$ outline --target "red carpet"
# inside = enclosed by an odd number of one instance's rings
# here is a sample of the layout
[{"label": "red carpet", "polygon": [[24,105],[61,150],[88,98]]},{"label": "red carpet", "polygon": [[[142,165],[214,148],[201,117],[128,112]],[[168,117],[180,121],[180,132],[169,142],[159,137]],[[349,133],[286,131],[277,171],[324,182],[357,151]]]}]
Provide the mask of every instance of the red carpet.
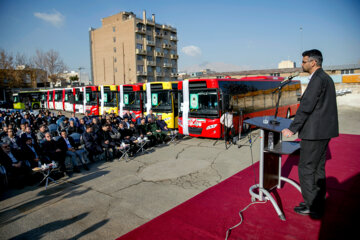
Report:
[{"label": "red carpet", "polygon": [[[354,239],[360,226],[358,219],[360,215],[360,155],[359,151],[360,135],[347,135],[343,134],[339,137],[331,140],[326,166],[327,187],[326,215],[320,220],[314,220],[307,216],[302,216],[294,213],[293,209],[302,199],[301,194],[293,187],[287,183],[280,189],[274,190],[272,194],[285,214],[286,220],[281,222],[269,200],[266,204],[256,204],[249,207],[243,214],[244,221],[241,225],[232,231],[229,239],[345,239]],[[154,239],[158,240],[165,239],[225,239],[226,230],[239,222],[240,218],[238,212],[248,205],[251,201],[249,193],[249,187],[254,184],[255,179],[252,166],[223,181],[189,200],[119,238],[123,240],[128,239]],[[282,175],[298,182],[297,165],[299,156],[283,157]],[[258,163],[254,165],[258,176]]]}]

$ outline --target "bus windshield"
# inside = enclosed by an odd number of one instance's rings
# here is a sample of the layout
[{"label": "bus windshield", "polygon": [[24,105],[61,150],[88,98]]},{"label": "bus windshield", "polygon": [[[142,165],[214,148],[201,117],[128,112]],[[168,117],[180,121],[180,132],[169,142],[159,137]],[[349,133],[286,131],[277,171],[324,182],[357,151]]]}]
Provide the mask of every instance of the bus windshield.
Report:
[{"label": "bus windshield", "polygon": [[98,104],[97,97],[97,92],[87,92],[86,95],[86,101],[88,105],[96,105]]},{"label": "bus windshield", "polygon": [[189,116],[195,117],[198,116],[218,116],[218,97],[217,93],[215,89],[211,89],[213,90],[190,90],[189,95],[189,104],[190,102]]},{"label": "bus windshield", "polygon": [[104,91],[104,106],[112,107],[116,107],[117,105],[117,92],[110,91],[106,91],[105,93]]},{"label": "bus windshield", "polygon": [[151,93],[151,102],[152,108],[154,111],[161,112],[159,111],[166,112],[171,112],[172,110],[172,100],[171,95],[169,90],[166,90],[162,91],[155,91]]},{"label": "bus windshield", "polygon": [[15,96],[13,96],[13,102],[16,103],[20,102],[19,96],[17,95]]},{"label": "bus windshield", "polygon": [[123,99],[125,107],[123,108],[126,110],[140,110],[140,92],[124,92],[124,96]]}]

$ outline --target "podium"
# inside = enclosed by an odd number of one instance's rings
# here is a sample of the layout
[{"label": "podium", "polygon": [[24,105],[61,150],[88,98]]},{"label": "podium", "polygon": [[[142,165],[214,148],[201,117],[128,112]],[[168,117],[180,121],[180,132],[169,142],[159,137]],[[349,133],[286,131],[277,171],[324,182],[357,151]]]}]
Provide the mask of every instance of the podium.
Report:
[{"label": "podium", "polygon": [[[275,188],[281,188],[281,181],[287,182],[296,188],[301,193],[300,186],[292,180],[281,176],[281,155],[290,155],[300,148],[300,143],[293,141],[282,141],[282,130],[289,127],[292,121],[292,120],[279,117],[275,119],[280,123],[277,125],[273,125],[269,122],[275,118],[271,116],[268,116],[268,124],[263,124],[263,117],[259,117],[248,119],[243,122],[260,128],[260,137],[261,141],[260,146],[259,175],[259,183],[250,187],[249,192],[253,203],[257,199],[260,201],[264,201],[264,199],[270,200],[277,213],[281,220],[285,221],[286,220],[284,215],[274,199],[270,194],[270,191]],[[269,132],[273,132],[273,149],[268,148]],[[256,188],[259,191],[255,192]]]}]

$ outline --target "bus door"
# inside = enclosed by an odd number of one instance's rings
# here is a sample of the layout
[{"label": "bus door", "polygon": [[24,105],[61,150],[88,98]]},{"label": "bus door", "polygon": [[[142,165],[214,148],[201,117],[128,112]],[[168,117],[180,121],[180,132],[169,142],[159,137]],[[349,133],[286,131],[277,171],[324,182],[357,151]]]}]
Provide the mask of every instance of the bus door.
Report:
[{"label": "bus door", "polygon": [[103,115],[104,112],[110,113],[113,111],[116,115],[118,112],[118,91],[117,86],[113,85],[109,86],[100,86],[99,89],[101,94],[100,101],[100,115]]},{"label": "bus door", "polygon": [[64,110],[63,101],[64,93],[63,95],[64,90],[55,90],[54,103],[55,101],[55,110]]},{"label": "bus door", "polygon": [[75,103],[74,98],[74,93],[72,88],[68,89],[63,90],[65,91],[64,98],[64,105],[65,111],[72,112],[74,112],[75,111],[74,106]]},{"label": "bus door", "polygon": [[85,113],[85,109],[86,99],[84,97],[84,88],[76,88],[74,89],[75,105],[75,112],[81,113],[83,114]]},{"label": "bus door", "polygon": [[85,112],[86,110],[89,114],[90,115],[99,115],[99,94],[98,87],[92,86],[88,87],[86,87],[86,107]]}]

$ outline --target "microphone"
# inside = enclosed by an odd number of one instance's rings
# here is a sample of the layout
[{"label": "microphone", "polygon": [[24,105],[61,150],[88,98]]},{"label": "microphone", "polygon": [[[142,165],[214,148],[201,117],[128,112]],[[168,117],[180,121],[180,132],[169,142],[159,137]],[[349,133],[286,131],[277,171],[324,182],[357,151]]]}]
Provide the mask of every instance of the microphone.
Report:
[{"label": "microphone", "polygon": [[292,81],[292,79],[296,77],[300,74],[298,71],[294,73],[287,78],[282,81],[281,82],[280,84],[282,85],[291,81]]}]

